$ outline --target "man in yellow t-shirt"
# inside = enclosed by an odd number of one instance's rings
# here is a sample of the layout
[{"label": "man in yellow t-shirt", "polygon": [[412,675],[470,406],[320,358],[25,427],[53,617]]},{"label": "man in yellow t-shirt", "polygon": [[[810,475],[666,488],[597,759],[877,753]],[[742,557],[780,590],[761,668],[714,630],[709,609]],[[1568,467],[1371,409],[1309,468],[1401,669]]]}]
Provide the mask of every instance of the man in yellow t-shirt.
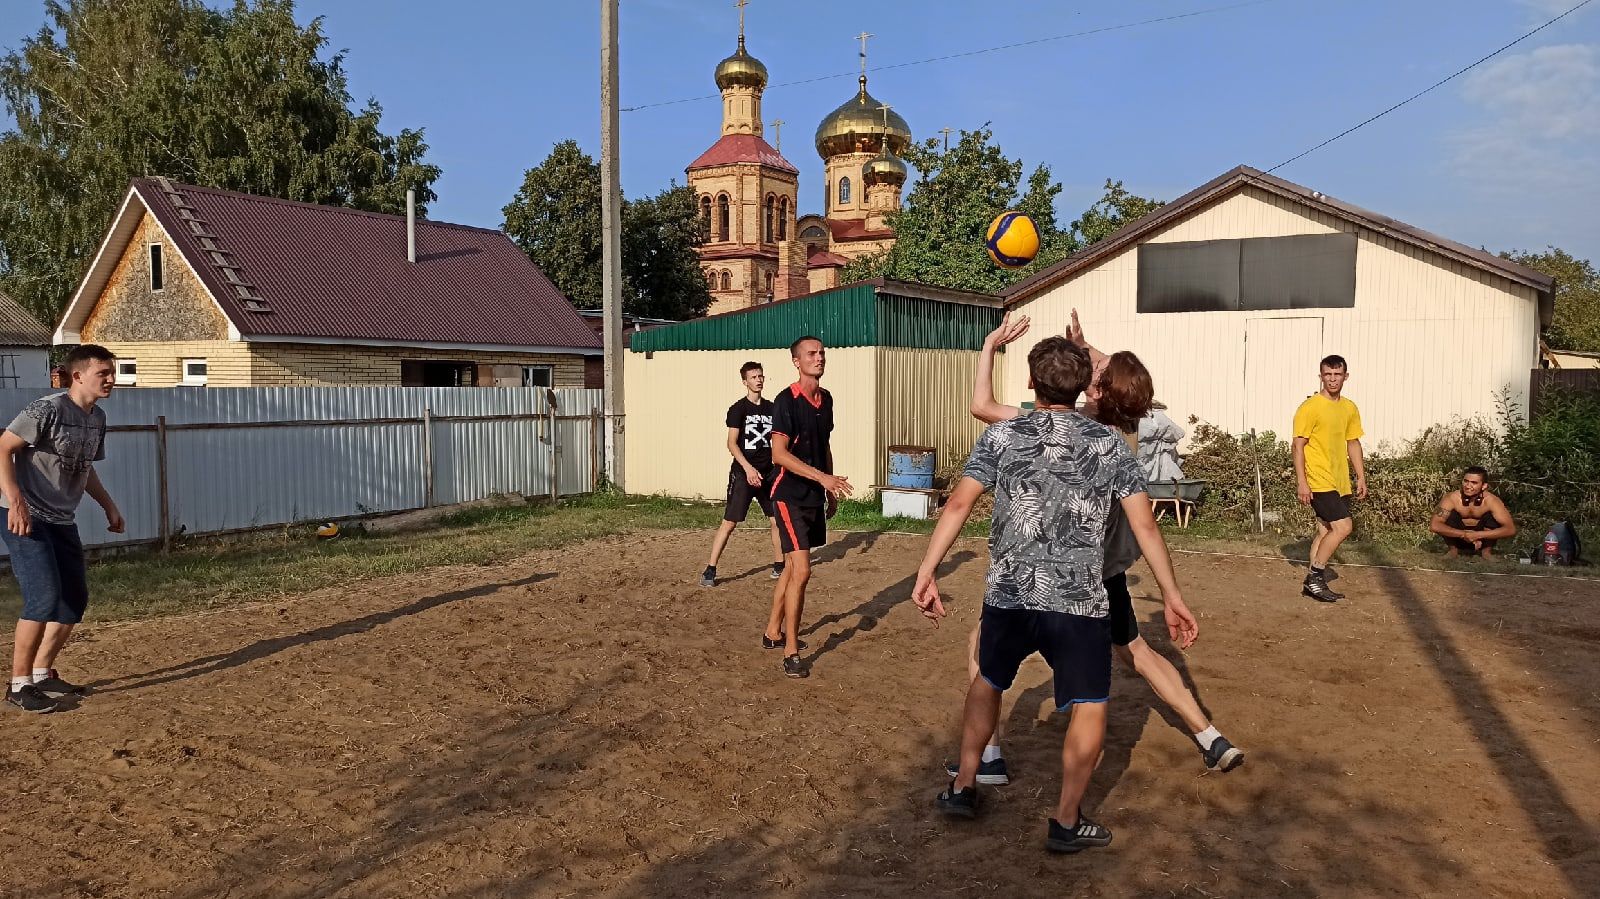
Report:
[{"label": "man in yellow t-shirt", "polygon": [[[1302,594],[1323,602],[1333,602],[1344,597],[1327,587],[1324,570],[1336,548],[1353,532],[1348,497],[1364,500],[1367,494],[1363,454],[1359,438],[1363,435],[1359,412],[1355,404],[1341,394],[1348,375],[1347,363],[1340,355],[1330,355],[1320,362],[1321,390],[1304,401],[1295,413],[1293,425],[1293,453],[1299,502],[1311,506],[1317,517],[1317,532],[1311,544],[1310,569],[1303,586]],[[1350,475],[1352,467],[1356,475],[1353,490]]]}]

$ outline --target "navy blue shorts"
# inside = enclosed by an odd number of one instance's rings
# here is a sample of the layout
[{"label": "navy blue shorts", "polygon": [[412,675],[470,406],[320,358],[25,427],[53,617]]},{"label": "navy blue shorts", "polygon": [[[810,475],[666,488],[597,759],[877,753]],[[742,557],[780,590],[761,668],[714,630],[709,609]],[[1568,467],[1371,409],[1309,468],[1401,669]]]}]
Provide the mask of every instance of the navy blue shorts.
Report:
[{"label": "navy blue shorts", "polygon": [[88,589],[82,544],[75,524],[52,524],[33,516],[29,535],[25,537],[14,534],[0,522],[0,533],[10,554],[9,561],[21,592],[23,603],[20,618],[29,621],[75,624],[82,620],[88,601]]},{"label": "navy blue shorts", "polygon": [[1074,615],[1062,612],[998,608],[985,604],[982,611],[979,641],[979,672],[991,687],[1002,692],[1010,688],[1023,661],[1037,651],[1050,666],[1054,674],[1054,692],[1057,710],[1065,710],[1075,703],[1099,703],[1108,701],[1111,676],[1111,631],[1108,619]]}]

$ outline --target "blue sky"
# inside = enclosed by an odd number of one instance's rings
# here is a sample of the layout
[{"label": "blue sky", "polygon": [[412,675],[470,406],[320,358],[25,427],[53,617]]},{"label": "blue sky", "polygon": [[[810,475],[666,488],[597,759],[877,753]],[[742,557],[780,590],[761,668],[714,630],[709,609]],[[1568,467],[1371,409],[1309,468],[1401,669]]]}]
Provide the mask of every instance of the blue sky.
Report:
[{"label": "blue sky", "polygon": [[[989,123],[1007,155],[1049,165],[1065,188],[1059,205],[1064,223],[1097,197],[1106,177],[1121,179],[1134,192],[1168,200],[1240,163],[1268,168],[1372,115],[1496,48],[1579,0],[1267,0],[1182,19],[871,74],[872,93],[904,115],[919,137]],[[1440,89],[1277,173],[1342,199],[1491,251],[1557,245],[1600,262],[1600,1]],[[569,136],[598,155],[598,4],[581,0],[438,2],[434,0],[298,0],[301,20],[322,16],[332,50],[345,50],[357,101],[373,95],[384,105],[386,128],[426,127],[432,160],[445,168],[432,218],[496,227],[525,170]],[[767,91],[763,118],[784,120],[783,153],[801,169],[801,212],[820,208],[821,163],[810,143],[817,120],[853,94],[858,31],[872,32],[869,63],[882,66],[1224,6],[1239,0],[1123,0],[1119,2],[877,2],[750,0],[747,25],[749,49],[767,64],[774,84],[831,75],[840,77]],[[715,95],[711,69],[734,47],[737,17],[732,0],[622,0],[622,106]],[[720,103],[707,99],[622,113],[623,185],[629,197],[663,189],[717,136]],[[42,3],[0,2],[0,42],[11,47],[42,23]]]}]

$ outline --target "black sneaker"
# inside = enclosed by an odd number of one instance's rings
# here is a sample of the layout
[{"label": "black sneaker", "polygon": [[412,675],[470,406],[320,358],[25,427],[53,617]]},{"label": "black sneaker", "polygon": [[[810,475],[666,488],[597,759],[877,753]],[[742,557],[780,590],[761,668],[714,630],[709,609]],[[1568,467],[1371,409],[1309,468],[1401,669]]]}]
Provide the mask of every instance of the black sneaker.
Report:
[{"label": "black sneaker", "polygon": [[1313,573],[1307,576],[1303,584],[1302,594],[1321,602],[1335,602],[1344,598],[1342,594],[1334,592],[1327,584],[1321,575]]},{"label": "black sneaker", "polygon": [[[1006,764],[1004,758],[998,758],[991,761],[980,762],[976,783],[989,786],[1006,785],[1010,783]],[[947,763],[946,772],[952,780],[958,776],[959,770],[959,765],[954,763]]]},{"label": "black sneaker", "polygon": [[809,676],[809,667],[801,658],[798,654],[786,656],[783,663],[784,673],[791,678],[805,678]]},{"label": "black sneaker", "polygon": [[716,568],[713,566],[708,566],[703,572],[699,582],[700,586],[707,587],[714,587],[716,584]]},{"label": "black sneaker", "polygon": [[1049,818],[1046,848],[1053,852],[1072,854],[1087,848],[1103,847],[1112,844],[1112,835],[1109,830],[1083,816],[1080,811],[1078,822],[1075,827],[1069,829],[1063,826],[1054,818]]},{"label": "black sneaker", "polygon": [[33,685],[48,696],[54,698],[58,698],[70,695],[84,695],[87,691],[87,687],[70,683],[59,677],[58,672],[54,669],[50,669],[48,676],[44,679],[35,681]]},{"label": "black sneaker", "polygon": [[936,797],[936,807],[947,816],[971,819],[976,817],[979,804],[978,794],[975,786],[957,791],[952,780],[950,786]]},{"label": "black sneaker", "polygon": [[1213,742],[1210,748],[1203,751],[1204,760],[1208,769],[1219,770],[1226,772],[1244,763],[1245,757],[1241,750],[1234,747],[1226,738],[1219,736]]},{"label": "black sneaker", "polygon": [[8,690],[6,694],[6,701],[26,712],[41,713],[50,713],[58,710],[58,704],[35,685],[29,684],[14,690]]},{"label": "black sneaker", "polygon": [[771,572],[770,579],[777,580],[781,578],[785,567],[785,563],[774,563],[771,568]]},{"label": "black sneaker", "polygon": [[[785,638],[781,635],[775,640],[768,638],[763,632],[762,639],[762,645],[764,649],[780,649],[784,647],[785,643]],[[807,643],[802,640],[797,642],[797,648],[802,650],[807,648]]]}]

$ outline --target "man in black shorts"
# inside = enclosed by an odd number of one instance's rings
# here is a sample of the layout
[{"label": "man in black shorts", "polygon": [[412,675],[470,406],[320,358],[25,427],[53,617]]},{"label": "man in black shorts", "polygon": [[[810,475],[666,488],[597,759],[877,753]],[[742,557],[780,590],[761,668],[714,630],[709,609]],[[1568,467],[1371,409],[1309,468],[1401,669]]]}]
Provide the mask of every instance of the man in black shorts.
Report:
[{"label": "man in black shorts", "polygon": [[772,487],[772,497],[778,521],[780,543],[786,564],[774,592],[773,605],[763,637],[764,648],[784,647],[784,671],[788,677],[801,678],[809,675],[809,665],[799,657],[798,630],[810,574],[810,551],[826,543],[826,522],[835,512],[838,499],[849,495],[852,489],[847,479],[834,475],[830,439],[834,424],[834,409],[831,394],[819,385],[825,369],[825,349],[820,338],[805,336],[791,344],[791,356],[800,379],[774,399],[772,457],[777,470]]},{"label": "man in black shorts", "polygon": [[774,560],[771,577],[776,580],[782,574],[783,564],[776,519],[770,502],[771,460],[771,440],[773,403],[763,398],[764,372],[760,363],[752,361],[742,365],[739,372],[747,394],[730,407],[725,418],[727,429],[726,447],[733,459],[727,486],[724,519],[714,537],[708,563],[701,577],[701,586],[715,586],[718,561],[734,529],[746,519],[751,501],[757,502],[770,521]]},{"label": "man in black shorts", "polygon": [[1110,831],[1082,815],[1080,804],[1103,743],[1110,686],[1111,642],[1108,595],[1102,580],[1105,530],[1113,505],[1119,505],[1161,588],[1171,635],[1183,648],[1193,643],[1198,627],[1179,594],[1149,502],[1142,470],[1124,440],[1109,428],[1074,412],[1075,401],[1089,382],[1091,365],[1087,354],[1064,338],[1050,337],[1037,344],[1027,356],[1036,409],[1025,415],[989,426],[973,448],[962,477],[948,501],[918,571],[912,599],[935,623],[945,615],[935,574],[983,491],[994,490],[995,508],[991,522],[990,563],[979,634],[979,674],[971,681],[964,709],[960,766],[936,805],[948,815],[973,818],[978,810],[977,780],[982,752],[994,729],[1001,698],[1026,657],[1038,651],[1053,669],[1056,709],[1072,713],[1062,752],[1063,782],[1055,814],[1048,822],[1046,847],[1068,853],[1111,843]]},{"label": "man in black shorts", "polygon": [[[1308,573],[1301,593],[1320,602],[1334,602],[1344,597],[1328,586],[1325,570],[1338,546],[1354,531],[1349,499],[1363,500],[1368,496],[1361,439],[1363,431],[1358,407],[1341,392],[1349,375],[1347,363],[1342,356],[1330,355],[1321,360],[1318,374],[1323,388],[1301,403],[1294,416],[1292,451],[1299,502],[1311,507],[1316,517],[1316,531],[1310,549]],[[1351,468],[1355,473],[1354,485],[1351,480]]]}]

